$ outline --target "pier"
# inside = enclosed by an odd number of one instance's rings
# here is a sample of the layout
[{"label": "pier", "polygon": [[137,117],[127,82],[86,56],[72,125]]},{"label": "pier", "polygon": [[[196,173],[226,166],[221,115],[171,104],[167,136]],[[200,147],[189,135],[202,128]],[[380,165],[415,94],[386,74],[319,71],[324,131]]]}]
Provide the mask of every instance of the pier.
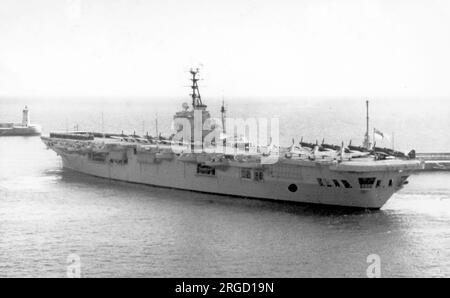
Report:
[{"label": "pier", "polygon": [[424,161],[425,164],[424,171],[450,171],[450,152],[448,153],[417,153],[416,156],[417,159]]}]

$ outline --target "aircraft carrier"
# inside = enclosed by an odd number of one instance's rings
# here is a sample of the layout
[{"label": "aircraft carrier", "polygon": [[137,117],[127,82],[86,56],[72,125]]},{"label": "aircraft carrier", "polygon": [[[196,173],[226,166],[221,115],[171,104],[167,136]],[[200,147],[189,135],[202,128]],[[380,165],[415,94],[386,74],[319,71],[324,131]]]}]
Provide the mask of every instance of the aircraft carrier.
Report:
[{"label": "aircraft carrier", "polygon": [[[224,195],[243,197],[351,207],[373,209],[380,209],[394,193],[405,186],[411,173],[423,167],[423,162],[415,158],[413,150],[408,154],[396,151],[383,150],[370,143],[368,111],[365,140],[363,146],[339,145],[300,142],[287,147],[282,147],[273,142],[265,145],[256,145],[243,138],[226,132],[225,105],[220,110],[222,123],[208,126],[204,124],[212,119],[200,95],[197,70],[191,70],[192,105],[184,104],[174,117],[175,134],[168,137],[117,133],[89,132],[52,133],[40,139],[61,157],[64,168],[99,177],[142,184]],[[204,142],[208,137],[211,141],[207,147]]]}]

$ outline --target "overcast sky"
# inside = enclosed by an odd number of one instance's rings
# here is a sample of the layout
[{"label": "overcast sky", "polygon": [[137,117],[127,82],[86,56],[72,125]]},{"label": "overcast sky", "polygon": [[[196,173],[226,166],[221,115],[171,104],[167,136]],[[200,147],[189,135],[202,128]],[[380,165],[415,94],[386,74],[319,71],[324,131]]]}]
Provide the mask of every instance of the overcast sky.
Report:
[{"label": "overcast sky", "polygon": [[0,95],[69,96],[141,96],[182,95],[187,93],[189,67],[202,65],[203,92],[212,96],[254,96],[259,95],[278,96],[450,96],[450,1],[391,0],[381,1],[336,1],[314,0],[310,1],[190,0],[185,1],[149,0],[2,0],[0,6]]}]

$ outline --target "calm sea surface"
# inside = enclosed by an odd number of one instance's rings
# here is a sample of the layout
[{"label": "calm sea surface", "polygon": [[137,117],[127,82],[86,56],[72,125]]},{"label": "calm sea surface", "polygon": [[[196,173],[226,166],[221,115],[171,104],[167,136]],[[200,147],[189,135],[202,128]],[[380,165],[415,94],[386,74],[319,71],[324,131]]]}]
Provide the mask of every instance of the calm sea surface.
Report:
[{"label": "calm sea surface", "polygon": [[[381,275],[387,277],[416,276],[450,276],[450,173],[422,173],[411,176],[409,184],[377,212],[353,212],[328,208],[232,198],[108,181],[62,169],[60,160],[53,151],[47,150],[38,137],[1,137],[0,142],[0,277],[66,277],[68,255],[77,254],[81,260],[81,276],[86,277],[185,277],[304,277],[308,276],[327,277],[339,276],[365,277],[368,264],[366,259],[369,254],[378,254],[381,259]],[[352,139],[358,144],[364,129],[364,108],[360,101],[318,101],[285,101],[282,105],[241,101],[229,104],[230,116],[247,117],[280,116],[281,140],[287,142],[293,137],[314,140],[323,138],[338,143]],[[29,103],[32,122],[42,124],[44,131],[72,129],[77,123],[80,129],[101,129],[101,115],[103,111],[105,131],[154,131],[153,122],[157,112],[161,129],[169,129],[172,112],[178,109],[179,101],[147,102],[129,100],[113,104],[103,101],[97,102],[37,101]],[[387,132],[395,131],[395,142],[403,151],[414,147],[419,151],[450,151],[450,142],[446,128],[450,127],[449,104],[443,101],[432,108],[426,101],[417,103],[419,108],[406,108],[411,102],[373,102],[374,126]],[[0,122],[19,121],[22,107],[26,100],[0,100]],[[211,103],[211,113],[219,107]]]}]

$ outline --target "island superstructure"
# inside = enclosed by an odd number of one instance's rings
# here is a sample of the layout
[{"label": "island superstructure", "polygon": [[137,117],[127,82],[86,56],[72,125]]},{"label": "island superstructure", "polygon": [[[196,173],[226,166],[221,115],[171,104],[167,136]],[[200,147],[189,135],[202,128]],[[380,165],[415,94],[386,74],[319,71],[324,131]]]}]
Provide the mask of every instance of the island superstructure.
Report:
[{"label": "island superstructure", "polygon": [[[223,146],[219,149],[204,146],[204,142],[215,128],[204,125],[211,117],[206,105],[201,98],[198,85],[198,70],[191,70],[192,105],[183,104],[182,110],[176,113],[174,117],[176,134],[170,137],[133,135],[89,132],[53,133],[41,139],[44,143],[61,157],[64,168],[99,177],[136,183],[216,194],[242,197],[376,209],[380,209],[394,193],[404,187],[410,174],[424,165],[413,156],[394,151],[390,152],[369,144],[367,130],[364,146],[350,146],[300,142],[287,147],[271,144],[263,146],[254,144],[225,133],[225,106],[221,108],[223,129],[211,143]],[[185,133],[183,138],[175,138],[180,132]]]},{"label": "island superstructure", "polygon": [[36,124],[31,124],[30,121],[29,111],[26,105],[22,112],[22,123],[0,123],[0,136],[36,136],[41,134],[41,127]]}]

